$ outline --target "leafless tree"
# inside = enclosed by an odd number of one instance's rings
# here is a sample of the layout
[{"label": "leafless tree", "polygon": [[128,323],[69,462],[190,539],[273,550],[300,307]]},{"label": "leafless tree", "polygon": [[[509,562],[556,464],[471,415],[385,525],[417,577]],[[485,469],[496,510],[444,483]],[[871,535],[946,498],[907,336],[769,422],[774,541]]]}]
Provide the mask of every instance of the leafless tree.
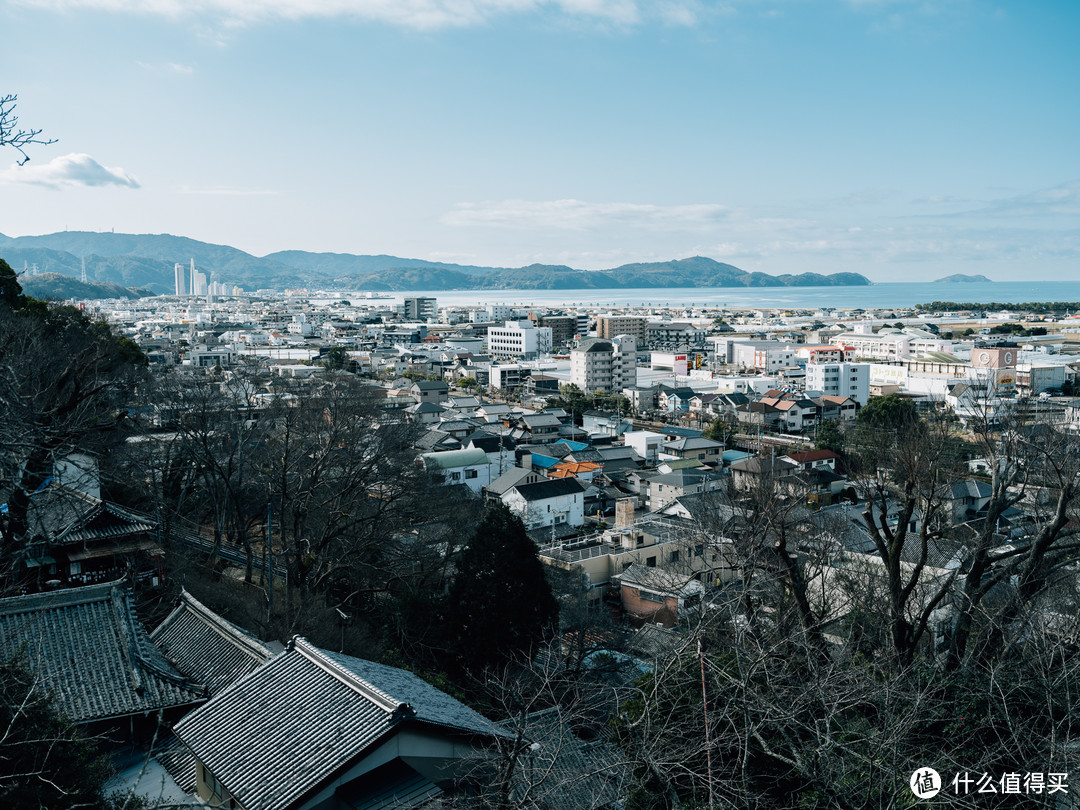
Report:
[{"label": "leafless tree", "polygon": [[39,302],[16,311],[0,307],[0,490],[4,491],[8,509],[0,518],[0,543],[7,558],[25,538],[31,497],[53,475],[55,463],[72,452],[100,452],[117,441],[116,429],[123,421],[122,400],[142,371],[136,361],[142,358],[136,347],[130,355],[131,343],[115,337],[105,323],[92,321],[71,307],[49,307]]},{"label": "leafless tree", "polygon": [[51,145],[57,140],[42,138],[42,129],[22,129],[19,125],[19,117],[14,113],[18,98],[17,94],[0,95],[0,146],[12,147],[22,155],[22,160],[17,161],[18,165],[24,165],[30,158],[24,148],[33,145]]}]

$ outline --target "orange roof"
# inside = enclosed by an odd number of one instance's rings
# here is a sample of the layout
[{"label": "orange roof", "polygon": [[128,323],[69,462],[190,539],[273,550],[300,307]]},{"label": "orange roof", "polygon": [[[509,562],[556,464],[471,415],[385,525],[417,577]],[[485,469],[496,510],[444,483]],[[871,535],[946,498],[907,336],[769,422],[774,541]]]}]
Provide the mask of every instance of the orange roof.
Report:
[{"label": "orange roof", "polygon": [[602,469],[600,464],[593,462],[565,462],[554,465],[555,470],[562,470],[574,474],[595,471]]}]

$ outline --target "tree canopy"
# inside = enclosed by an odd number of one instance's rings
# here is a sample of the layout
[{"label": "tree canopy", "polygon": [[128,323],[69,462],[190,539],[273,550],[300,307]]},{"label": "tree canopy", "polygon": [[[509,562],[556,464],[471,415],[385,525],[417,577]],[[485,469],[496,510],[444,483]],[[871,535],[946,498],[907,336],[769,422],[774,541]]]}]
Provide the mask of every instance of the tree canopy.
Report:
[{"label": "tree canopy", "polygon": [[540,641],[553,632],[557,622],[558,608],[537,553],[536,545],[527,534],[522,521],[505,506],[500,504],[489,508],[458,559],[457,574],[449,595],[448,615],[457,623],[457,648],[463,669],[474,672],[502,663],[518,655],[528,655]]},{"label": "tree canopy", "polygon": [[891,394],[884,396],[871,398],[859,412],[857,419],[858,425],[873,429],[897,431],[915,426],[919,420],[915,404],[911,399],[895,394]]}]

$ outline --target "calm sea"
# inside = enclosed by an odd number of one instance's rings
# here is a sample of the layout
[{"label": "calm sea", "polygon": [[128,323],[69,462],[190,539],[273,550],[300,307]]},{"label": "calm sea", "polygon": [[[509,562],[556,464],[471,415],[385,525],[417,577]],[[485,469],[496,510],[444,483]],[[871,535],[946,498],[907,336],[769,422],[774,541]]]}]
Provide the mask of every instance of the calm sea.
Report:
[{"label": "calm sea", "polygon": [[903,308],[934,301],[985,303],[995,302],[1012,303],[1054,301],[1080,301],[1080,281],[1033,281],[1029,282],[955,283],[920,282],[884,283],[855,287],[689,288],[597,290],[482,290],[422,291],[394,294],[399,302],[403,296],[425,295],[437,298],[439,306],[482,306],[491,303],[531,306],[581,305],[586,306],[639,306],[763,308]]}]

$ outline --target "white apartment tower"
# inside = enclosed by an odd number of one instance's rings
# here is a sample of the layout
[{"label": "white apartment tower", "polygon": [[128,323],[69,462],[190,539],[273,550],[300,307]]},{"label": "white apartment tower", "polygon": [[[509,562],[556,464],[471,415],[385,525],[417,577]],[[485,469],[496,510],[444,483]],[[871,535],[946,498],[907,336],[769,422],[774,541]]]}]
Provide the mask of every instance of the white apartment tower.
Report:
[{"label": "white apartment tower", "polygon": [[178,296],[182,296],[186,294],[185,274],[183,265],[179,263],[175,263],[174,267],[175,285],[175,294]]},{"label": "white apartment tower", "polygon": [[597,338],[583,340],[579,346],[571,351],[571,381],[584,392],[601,391],[609,393],[619,393],[625,388],[637,386],[637,361],[636,357],[637,339],[629,335],[621,335],[609,340]]},{"label": "white apartment tower", "polygon": [[865,363],[838,363],[809,363],[806,367],[805,387],[807,391],[821,391],[824,395],[847,397],[865,406],[869,396],[870,365]]}]

